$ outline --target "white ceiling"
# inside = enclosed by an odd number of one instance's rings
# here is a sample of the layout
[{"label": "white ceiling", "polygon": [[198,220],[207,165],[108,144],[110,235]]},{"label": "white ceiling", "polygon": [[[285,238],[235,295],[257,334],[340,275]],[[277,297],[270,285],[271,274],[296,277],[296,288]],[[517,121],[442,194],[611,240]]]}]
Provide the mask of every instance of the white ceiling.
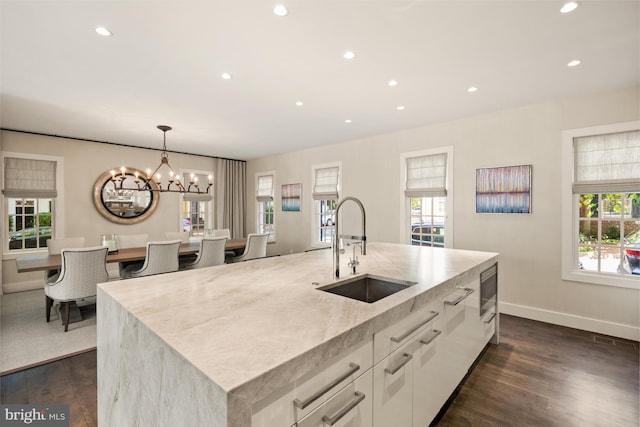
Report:
[{"label": "white ceiling", "polygon": [[[281,1],[290,9],[287,17],[278,17],[271,11],[277,0],[177,1],[9,1],[1,0],[1,127],[6,128],[161,149],[163,135],[155,126],[163,123],[175,129],[167,134],[168,150],[246,160],[499,110],[629,86],[640,83],[640,1],[586,0],[571,14],[560,14],[561,1],[545,0],[472,1],[336,0]],[[111,29],[113,37],[101,37],[93,31],[97,25]],[[349,61],[341,57],[346,49],[356,51],[356,58]],[[583,63],[570,69],[566,63],[576,58]],[[221,79],[222,72],[232,73],[232,80]],[[473,94],[466,91],[472,84],[480,89]],[[400,82],[396,87],[387,86],[390,78]]]}]

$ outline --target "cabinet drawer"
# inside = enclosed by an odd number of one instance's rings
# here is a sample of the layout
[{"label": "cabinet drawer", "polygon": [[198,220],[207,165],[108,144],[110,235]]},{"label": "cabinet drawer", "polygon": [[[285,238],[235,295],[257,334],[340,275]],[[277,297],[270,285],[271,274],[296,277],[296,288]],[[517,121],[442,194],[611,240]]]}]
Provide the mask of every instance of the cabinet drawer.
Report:
[{"label": "cabinet drawer", "polygon": [[479,309],[479,280],[466,284],[443,298],[443,331],[446,350],[448,357],[446,362],[448,369],[452,374],[451,381],[456,384],[464,377],[468,368],[477,356],[480,336],[479,326],[480,322]]},{"label": "cabinet drawer", "polygon": [[379,363],[375,364],[373,369],[374,405],[374,427],[411,427],[412,423],[413,393],[413,351],[416,346],[414,339],[405,344]]},{"label": "cabinet drawer", "polygon": [[421,344],[413,354],[413,373],[414,377],[413,388],[413,418],[412,425],[416,427],[427,427],[443,406],[456,385],[452,380],[451,374],[448,370],[447,363],[448,355],[443,347],[443,341],[444,337],[440,329],[430,329],[421,333],[416,339]]},{"label": "cabinet drawer", "polygon": [[372,427],[373,423],[373,403],[372,369],[369,369],[357,379],[349,384],[328,400],[297,423],[297,427],[342,427],[346,426],[353,427]]},{"label": "cabinet drawer", "polygon": [[393,352],[409,341],[418,333],[423,330],[430,324],[441,316],[441,310],[438,303],[429,304],[410,314],[404,318],[376,333],[374,337],[374,364],[379,362]]},{"label": "cabinet drawer", "polygon": [[277,392],[255,404],[252,411],[252,427],[291,426],[310,413],[346,385],[361,376],[367,370],[372,367],[372,336],[362,342],[352,347],[344,353],[324,363]]},{"label": "cabinet drawer", "polygon": [[491,339],[495,335],[496,327],[497,316],[495,307],[489,311],[480,319],[481,323],[480,323],[482,342],[482,347],[484,347]]}]

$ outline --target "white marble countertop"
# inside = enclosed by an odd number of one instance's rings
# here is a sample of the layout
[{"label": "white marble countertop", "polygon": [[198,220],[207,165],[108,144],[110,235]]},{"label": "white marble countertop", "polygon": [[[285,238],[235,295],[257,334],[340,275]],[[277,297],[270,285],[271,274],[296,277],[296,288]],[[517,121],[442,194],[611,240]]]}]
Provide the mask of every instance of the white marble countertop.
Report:
[{"label": "white marble countertop", "polygon": [[[106,283],[98,285],[111,297],[228,394],[249,405],[288,383],[328,358],[338,354],[359,341],[436,298],[452,291],[455,285],[477,274],[497,261],[498,254],[369,242],[366,256],[360,256],[359,275],[366,273],[388,278],[417,282],[411,287],[371,304],[320,291],[312,283],[317,282],[321,285],[332,283],[332,251],[328,249],[201,269]],[[350,255],[349,251],[341,257],[343,279],[349,276],[346,264]]]}]

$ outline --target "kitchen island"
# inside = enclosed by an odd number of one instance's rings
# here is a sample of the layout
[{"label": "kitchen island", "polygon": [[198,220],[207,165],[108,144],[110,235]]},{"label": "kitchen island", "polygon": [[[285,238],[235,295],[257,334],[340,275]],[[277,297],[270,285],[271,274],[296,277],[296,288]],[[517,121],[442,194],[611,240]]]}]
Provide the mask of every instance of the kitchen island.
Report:
[{"label": "kitchen island", "polygon": [[366,256],[359,256],[358,273],[414,283],[405,289],[373,303],[367,303],[316,289],[337,281],[332,276],[332,252],[327,249],[201,269],[99,284],[97,301],[98,355],[98,421],[101,426],[129,425],[242,427],[261,424],[260,419],[270,419],[265,425],[278,425],[271,414],[261,418],[271,405],[278,411],[278,402],[292,390],[299,379],[308,377],[365,342],[371,342],[378,333],[434,302],[441,301],[460,287],[477,280],[481,272],[496,264],[499,255],[492,253],[369,242]]}]

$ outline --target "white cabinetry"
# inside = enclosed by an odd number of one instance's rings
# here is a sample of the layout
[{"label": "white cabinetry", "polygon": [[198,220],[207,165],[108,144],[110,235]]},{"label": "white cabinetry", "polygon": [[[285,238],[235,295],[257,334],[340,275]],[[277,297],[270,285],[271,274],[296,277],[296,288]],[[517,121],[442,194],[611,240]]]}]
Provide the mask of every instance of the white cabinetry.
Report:
[{"label": "white cabinetry", "polygon": [[443,348],[443,337],[439,321],[431,328],[418,335],[420,346],[413,354],[413,369],[414,373],[413,390],[413,426],[428,426],[430,421],[436,416],[450,395],[452,390],[447,388],[448,373],[445,368],[447,355]]},{"label": "white cabinetry", "polygon": [[479,278],[458,289],[443,299],[443,315],[444,352],[448,355],[445,362],[449,376],[447,380],[448,386],[452,391],[464,377],[482,348],[478,349],[482,336],[479,329],[480,320],[479,311]]},{"label": "white cabinetry", "polygon": [[[285,387],[255,404],[252,409],[252,427],[259,427],[290,426],[294,425],[323,404],[338,392],[348,386],[353,387],[354,381],[365,374],[372,366],[372,337],[368,337],[342,354],[324,363]],[[340,397],[336,396],[333,404],[325,406],[325,410],[332,414],[336,405],[347,404],[353,400],[341,393]],[[371,392],[362,392],[366,396],[364,405],[370,404],[371,398]],[[363,405],[359,403],[358,411],[362,411]],[[366,383],[359,383],[361,387],[366,387]]]},{"label": "white cabinetry", "polygon": [[497,330],[497,311],[495,306],[488,311],[480,318],[479,329],[479,333],[482,339],[482,340],[479,344],[480,350],[485,346],[487,342],[492,341]]},{"label": "white cabinetry", "polygon": [[372,388],[372,369],[368,369],[365,373],[349,384],[297,423],[297,427],[373,427],[373,416],[372,401],[373,397]]},{"label": "white cabinetry", "polygon": [[[429,398],[430,387],[424,387],[423,381],[431,376],[432,372],[436,370],[436,348],[441,331],[440,322],[440,313],[432,308],[438,306],[430,305],[387,328],[374,336],[374,349],[390,348],[380,341],[387,340],[395,344],[389,346],[395,349],[373,367],[374,389],[374,427],[398,426],[412,426],[414,418],[425,418],[431,411],[422,399]],[[374,354],[374,359],[379,355]]]},{"label": "white cabinetry", "polygon": [[425,427],[429,425],[458,385],[483,349],[495,333],[496,311],[495,307],[480,318],[480,280],[476,278],[438,301],[432,303],[374,335],[373,401],[374,427]]},{"label": "white cabinetry", "polygon": [[374,427],[401,426],[411,425],[413,400],[412,395],[413,372],[411,360],[412,356],[404,346],[398,351],[393,353],[373,367],[374,385]]},{"label": "white cabinetry", "polygon": [[427,427],[466,374],[477,357],[496,332],[497,310],[495,306],[480,317],[480,282],[477,278],[455,289],[452,293],[417,310],[381,330],[344,353],[328,361],[284,388],[254,405],[252,419],[252,427],[324,427],[328,426],[355,427]]}]

